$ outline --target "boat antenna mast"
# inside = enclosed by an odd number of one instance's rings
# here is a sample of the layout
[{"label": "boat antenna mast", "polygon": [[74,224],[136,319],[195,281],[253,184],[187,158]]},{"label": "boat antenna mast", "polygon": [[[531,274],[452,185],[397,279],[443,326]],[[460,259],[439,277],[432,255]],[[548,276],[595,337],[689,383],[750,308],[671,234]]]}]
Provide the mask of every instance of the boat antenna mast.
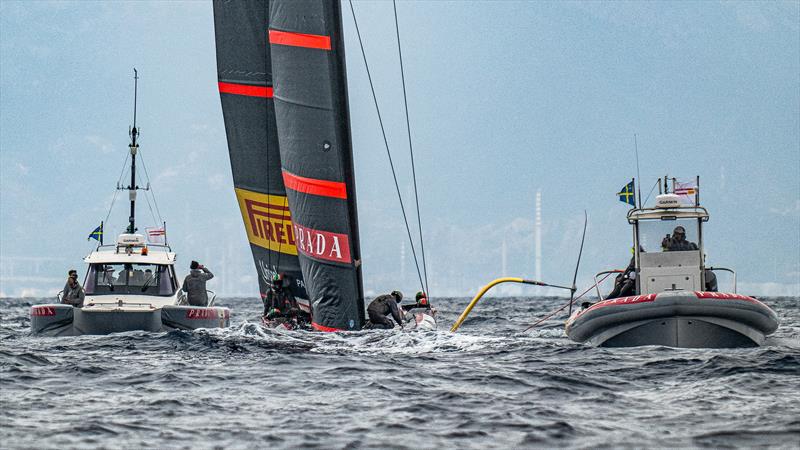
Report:
[{"label": "boat antenna mast", "polygon": [[131,140],[129,147],[131,159],[131,180],[129,186],[125,187],[118,187],[118,189],[129,190],[130,209],[129,224],[126,232],[131,234],[136,232],[135,221],[135,205],[137,192],[140,188],[136,185],[136,156],[138,149],[138,144],[137,140],[139,131],[136,125],[137,109],[138,79],[138,71],[134,67],[134,103],[133,126],[129,129],[129,133]]},{"label": "boat antenna mast", "polygon": [[634,134],[635,154],[636,164],[638,183],[635,184],[638,190],[637,196],[638,200],[638,206],[640,210],[642,207],[641,185],[642,181],[639,168],[639,161],[638,148],[637,135],[635,132]]}]

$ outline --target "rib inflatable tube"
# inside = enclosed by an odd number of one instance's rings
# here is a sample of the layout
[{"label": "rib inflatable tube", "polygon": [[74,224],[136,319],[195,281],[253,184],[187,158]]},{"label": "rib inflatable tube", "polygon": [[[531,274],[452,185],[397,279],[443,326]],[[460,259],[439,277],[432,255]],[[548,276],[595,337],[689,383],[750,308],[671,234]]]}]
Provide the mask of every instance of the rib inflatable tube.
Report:
[{"label": "rib inflatable tube", "polygon": [[752,297],[727,293],[675,291],[612,299],[599,302],[573,315],[566,324],[566,331],[569,338],[577,342],[588,342],[595,345],[620,346],[651,345],[667,345],[681,347],[733,347],[761,345],[765,336],[775,331],[778,326],[777,316],[769,307]]},{"label": "rib inflatable tube", "polygon": [[31,320],[31,331],[34,333],[54,336],[73,335],[74,307],[70,305],[58,304],[32,305],[30,314]]},{"label": "rib inflatable tube", "polygon": [[228,327],[230,320],[230,308],[221,307],[170,306],[161,307],[161,318],[163,329],[167,330],[172,329],[177,329],[190,330],[200,328],[207,328]]}]

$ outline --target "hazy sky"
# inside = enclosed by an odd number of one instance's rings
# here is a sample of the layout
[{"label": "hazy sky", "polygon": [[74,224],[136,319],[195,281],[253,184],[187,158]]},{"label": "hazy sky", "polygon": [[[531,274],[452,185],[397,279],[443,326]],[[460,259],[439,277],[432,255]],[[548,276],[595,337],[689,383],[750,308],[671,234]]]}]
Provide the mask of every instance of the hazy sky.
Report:
[{"label": "hazy sky", "polygon": [[[533,228],[535,192],[541,188],[543,203],[543,279],[568,285],[578,249],[584,208],[591,218],[580,279],[585,287],[595,272],[627,264],[631,235],[624,206],[614,195],[635,173],[633,134],[637,133],[644,195],[659,176],[701,177],[703,202],[711,214],[705,241],[709,264],[736,268],[742,291],[759,294],[800,294],[800,2],[432,2],[399,2],[398,8],[432,295],[467,295],[502,272],[504,254],[508,275],[533,276]],[[84,268],[80,260],[91,248],[85,237],[106,215],[127,150],[133,98],[132,67],[138,67],[140,144],[158,203],[183,272],[191,259],[200,259],[219,274],[212,287],[224,294],[257,294],[255,272],[234,195],[216,79],[212,8],[208,1],[57,2],[1,0],[0,19],[0,295],[41,295],[59,290],[68,267]],[[405,234],[348,5],[344,5],[344,25],[366,292],[417,289],[409,244],[404,262],[400,253]],[[357,2],[355,7],[404,194],[411,201],[410,178],[391,2]],[[123,231],[128,207],[123,197],[116,204],[106,232]],[[141,227],[153,223],[146,204],[139,205]]]}]

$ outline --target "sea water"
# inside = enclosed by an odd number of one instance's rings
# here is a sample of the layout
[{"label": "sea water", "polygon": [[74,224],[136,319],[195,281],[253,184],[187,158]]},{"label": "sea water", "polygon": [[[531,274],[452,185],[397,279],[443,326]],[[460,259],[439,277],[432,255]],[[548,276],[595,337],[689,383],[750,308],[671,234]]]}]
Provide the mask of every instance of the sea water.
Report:
[{"label": "sea water", "polygon": [[797,298],[764,298],[779,315],[781,326],[765,347],[745,349],[595,348],[569,341],[563,330],[563,318],[554,318],[529,331],[523,329],[566,301],[560,298],[484,299],[456,334],[447,331],[469,299],[433,299],[440,311],[438,331],[324,333],[265,329],[259,325],[260,300],[235,298],[219,302],[233,310],[230,329],[155,333],[133,332],[106,336],[46,337],[30,335],[29,308],[42,300],[0,299],[0,448],[412,448],[649,447],[797,447],[800,442],[800,312]]}]

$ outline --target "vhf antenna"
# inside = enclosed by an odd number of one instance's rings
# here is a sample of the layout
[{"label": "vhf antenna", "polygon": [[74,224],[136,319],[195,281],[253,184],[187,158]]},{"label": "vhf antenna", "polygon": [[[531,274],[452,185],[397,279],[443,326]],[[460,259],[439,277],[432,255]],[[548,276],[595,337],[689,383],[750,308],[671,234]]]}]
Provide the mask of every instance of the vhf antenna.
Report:
[{"label": "vhf antenna", "polygon": [[134,78],[135,82],[134,99],[133,127],[129,130],[129,134],[131,137],[131,147],[137,147],[136,139],[138,134],[138,131],[136,127],[137,109],[138,82],[138,72],[136,68],[134,68]]},{"label": "vhf antenna", "polygon": [[637,137],[636,133],[634,133],[635,153],[637,173],[637,177],[639,181],[636,186],[638,191],[637,193],[639,206],[640,210],[642,207],[641,186],[642,180],[640,175],[639,166],[638,146]]}]

